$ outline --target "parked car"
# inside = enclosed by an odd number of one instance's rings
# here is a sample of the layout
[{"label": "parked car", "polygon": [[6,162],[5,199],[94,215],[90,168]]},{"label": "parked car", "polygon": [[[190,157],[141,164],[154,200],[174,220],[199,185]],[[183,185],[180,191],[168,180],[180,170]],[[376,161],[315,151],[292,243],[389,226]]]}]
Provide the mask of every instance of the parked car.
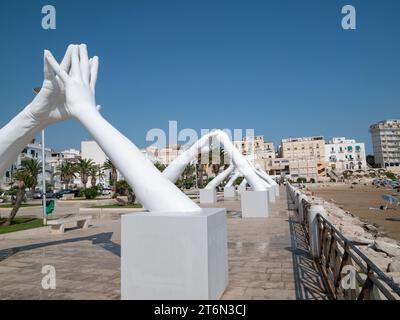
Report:
[{"label": "parked car", "polygon": [[112,189],[108,188],[103,188],[101,192],[101,194],[105,196],[106,195],[111,195],[112,193]]},{"label": "parked car", "polygon": [[32,197],[34,198],[32,199],[41,199],[42,197],[42,192],[40,191],[36,191],[38,192],[33,193]]},{"label": "parked car", "polygon": [[53,192],[46,192],[46,198],[49,199],[56,198],[56,194]]},{"label": "parked car", "polygon": [[64,194],[74,194],[75,197],[78,197],[79,195],[79,190],[67,189],[63,190],[62,190],[56,193],[55,196],[57,199],[61,199],[62,198]]}]

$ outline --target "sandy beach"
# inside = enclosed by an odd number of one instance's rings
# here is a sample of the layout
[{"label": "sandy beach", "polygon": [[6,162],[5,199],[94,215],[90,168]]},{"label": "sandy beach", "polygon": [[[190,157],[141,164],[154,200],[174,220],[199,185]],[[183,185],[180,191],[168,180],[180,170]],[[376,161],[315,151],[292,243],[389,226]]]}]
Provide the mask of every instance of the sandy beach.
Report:
[{"label": "sandy beach", "polygon": [[323,198],[324,200],[332,202],[336,205],[344,210],[348,211],[357,216],[362,220],[372,223],[379,227],[380,231],[385,232],[388,237],[400,240],[400,221],[391,221],[386,219],[396,218],[400,218],[400,207],[394,207],[389,205],[388,210],[372,210],[369,208],[379,208],[380,205],[385,205],[386,201],[381,196],[385,194],[400,196],[400,193],[396,193],[393,189],[379,188],[372,186],[364,186],[354,185],[352,190],[349,185],[340,185],[336,186],[320,187],[316,186],[310,187],[309,190],[313,192],[315,196]]}]

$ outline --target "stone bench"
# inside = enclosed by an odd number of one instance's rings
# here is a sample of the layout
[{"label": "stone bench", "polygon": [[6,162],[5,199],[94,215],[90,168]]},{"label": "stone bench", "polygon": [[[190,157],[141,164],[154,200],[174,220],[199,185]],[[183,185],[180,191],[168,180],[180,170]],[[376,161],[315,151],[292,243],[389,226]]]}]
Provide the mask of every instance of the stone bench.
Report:
[{"label": "stone bench", "polygon": [[89,227],[89,223],[92,217],[88,215],[84,216],[74,216],[61,218],[47,221],[47,225],[51,226],[51,232],[54,233],[59,234],[63,234],[65,231],[65,226],[71,224],[76,223],[77,227],[79,228],[86,229]]},{"label": "stone bench", "polygon": [[65,200],[70,200],[75,198],[75,195],[73,194],[63,194],[62,198],[60,199]]}]

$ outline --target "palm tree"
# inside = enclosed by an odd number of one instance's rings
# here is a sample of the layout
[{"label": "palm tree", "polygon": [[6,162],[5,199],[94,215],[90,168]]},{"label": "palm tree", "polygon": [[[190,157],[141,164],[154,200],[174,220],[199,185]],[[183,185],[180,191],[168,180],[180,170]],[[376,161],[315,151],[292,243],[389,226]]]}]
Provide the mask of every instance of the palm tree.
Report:
[{"label": "palm tree", "polygon": [[92,187],[96,186],[97,178],[99,178],[99,182],[103,176],[104,178],[104,175],[102,171],[101,172],[101,167],[98,165],[94,165],[91,169],[89,175],[91,179],[91,185]]},{"label": "palm tree", "polygon": [[42,170],[41,168],[41,164],[38,160],[34,159],[28,159],[22,161],[19,169],[14,173],[14,179],[17,183],[17,189],[16,198],[11,212],[8,218],[1,225],[11,225],[11,224],[17,213],[20,208],[25,196],[26,189],[34,190],[37,184],[37,180],[38,174],[40,174]]},{"label": "palm tree", "polygon": [[113,192],[117,191],[116,190],[116,185],[118,177],[117,169],[114,165],[111,160],[108,159],[103,165],[103,169],[106,170],[110,170],[111,172],[111,180],[110,178],[113,188]]},{"label": "palm tree", "polygon": [[56,174],[60,176],[62,183],[65,184],[65,188],[68,189],[70,184],[72,180],[76,177],[77,169],[75,165],[69,162],[65,161],[61,165],[57,167],[57,171]]},{"label": "palm tree", "polygon": [[154,166],[161,172],[163,172],[165,170],[166,166],[160,162],[158,162],[158,161],[154,163]]},{"label": "palm tree", "polygon": [[95,165],[92,159],[81,159],[76,165],[77,172],[79,173],[81,181],[84,187],[85,188],[86,188],[92,167]]},{"label": "palm tree", "polygon": [[204,165],[202,163],[202,154],[200,153],[199,152],[196,165],[197,179],[197,186],[198,188],[202,188],[204,187],[203,182]]},{"label": "palm tree", "polygon": [[[212,171],[216,176],[219,172],[220,168],[225,166],[225,153],[223,148],[219,147],[211,150],[210,149],[209,160],[212,165]],[[214,163],[213,164],[214,160],[218,160],[218,159],[213,159],[213,155],[217,154],[218,151],[219,151],[219,161],[215,161],[219,163]]]},{"label": "palm tree", "polygon": [[184,180],[186,178],[192,177],[195,171],[195,168],[193,164],[188,164],[185,168],[183,174],[183,176]]}]

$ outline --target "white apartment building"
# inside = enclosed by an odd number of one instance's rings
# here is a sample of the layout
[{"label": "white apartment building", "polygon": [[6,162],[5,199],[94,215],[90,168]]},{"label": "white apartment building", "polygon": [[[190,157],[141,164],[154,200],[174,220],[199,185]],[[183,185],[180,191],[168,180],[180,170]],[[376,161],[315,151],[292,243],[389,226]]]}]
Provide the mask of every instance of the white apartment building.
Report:
[{"label": "white apartment building", "polygon": [[400,118],[395,120],[384,120],[370,126],[370,131],[372,138],[373,150],[375,159],[375,163],[382,168],[385,168],[396,172],[400,172]]},{"label": "white apartment building", "polygon": [[[50,163],[53,168],[53,173],[57,172],[57,168],[65,161],[67,161],[71,163],[77,163],[81,158],[81,154],[79,150],[74,149],[70,148],[60,152],[57,152],[53,151],[49,160]],[[63,188],[63,185],[61,181],[61,177],[58,175],[54,175],[53,178],[53,182],[54,188],[55,190],[59,190]],[[71,183],[71,185],[79,185],[80,181],[79,177],[75,177]]]},{"label": "white apartment building", "polygon": [[318,180],[324,180],[326,176],[325,151],[325,141],[323,136],[313,136],[311,137],[304,137],[283,139],[280,148],[280,156],[285,159],[289,159],[290,174],[292,178],[302,178]]},{"label": "white apartment building", "polygon": [[163,148],[157,150],[157,152],[156,156],[160,161],[163,165],[168,165],[174,160],[181,154],[183,150],[181,150],[182,146],[178,144],[169,144],[171,145],[167,145]]},{"label": "white apartment building", "polygon": [[365,146],[365,144],[361,142],[357,142],[353,139],[347,139],[344,137],[335,137],[325,145],[325,159],[326,163],[332,170],[336,170],[340,172],[346,170],[368,169],[367,168]]},{"label": "white apartment building", "polygon": [[[42,162],[42,145],[34,140],[26,146],[18,156],[16,160],[5,173],[1,179],[1,185],[6,186],[13,181],[12,178],[15,172],[19,167],[24,159],[35,159]],[[49,148],[45,148],[45,173],[46,181],[53,184],[53,180],[54,169],[51,163],[51,158],[52,150]],[[38,186],[42,185],[42,174],[39,174],[38,179]]]},{"label": "white apartment building", "polygon": [[106,155],[97,143],[96,141],[82,141],[81,144],[81,158],[84,159],[91,159],[94,163],[99,165],[103,165],[107,160],[108,159]]},{"label": "white apartment building", "polygon": [[[97,165],[101,166],[109,159],[97,143],[96,141],[81,141],[81,158],[91,160]],[[111,174],[110,170],[102,170],[103,176],[101,179],[97,178],[97,184],[101,184],[105,187],[109,187],[110,185]],[[117,171],[118,179],[123,179],[122,175]]]},{"label": "white apartment building", "polygon": [[244,140],[233,141],[234,146],[244,155],[249,162],[260,165],[264,170],[268,172],[270,170],[271,162],[276,156],[275,146],[272,141],[265,140],[263,135],[259,135],[255,136],[247,136],[242,139]]}]

